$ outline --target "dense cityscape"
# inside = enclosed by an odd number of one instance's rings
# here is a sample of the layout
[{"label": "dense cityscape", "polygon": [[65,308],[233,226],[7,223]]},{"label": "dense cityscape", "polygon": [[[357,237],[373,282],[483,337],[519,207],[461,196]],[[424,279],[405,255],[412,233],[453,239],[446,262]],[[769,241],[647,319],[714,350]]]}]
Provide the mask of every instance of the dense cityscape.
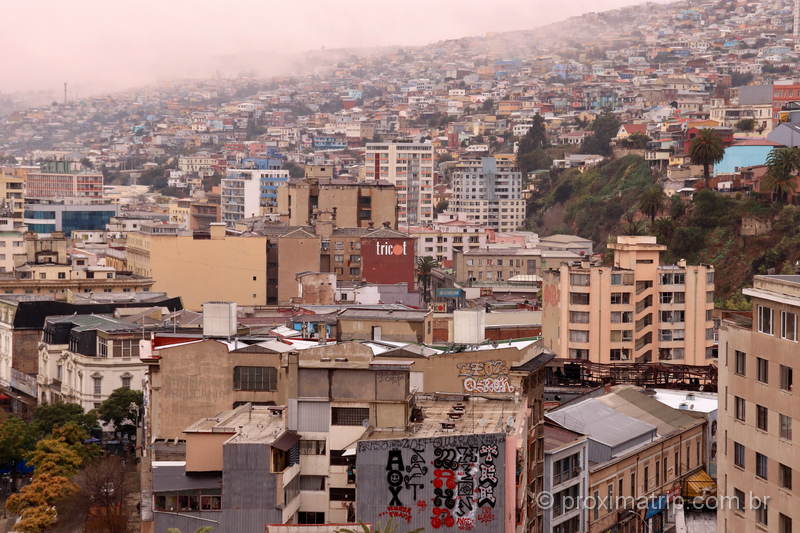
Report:
[{"label": "dense cityscape", "polygon": [[800,295],[800,0],[712,0],[645,4],[586,14],[525,31],[495,32],[410,46],[321,50],[299,54],[295,74],[267,77],[248,70],[82,97],[67,81],[58,89],[0,92],[0,504],[0,533],[357,533],[452,531],[535,533],[800,532],[800,498],[793,493],[793,471],[800,468],[791,427],[800,403],[792,403]]}]

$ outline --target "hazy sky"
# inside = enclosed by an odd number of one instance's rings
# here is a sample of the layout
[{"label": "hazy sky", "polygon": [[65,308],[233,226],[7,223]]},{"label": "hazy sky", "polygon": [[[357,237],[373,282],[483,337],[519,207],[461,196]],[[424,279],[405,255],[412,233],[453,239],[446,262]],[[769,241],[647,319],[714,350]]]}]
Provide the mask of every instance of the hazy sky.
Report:
[{"label": "hazy sky", "polygon": [[84,94],[188,76],[211,75],[221,56],[244,54],[266,67],[274,56],[308,49],[384,45],[419,45],[438,40],[497,31],[528,29],[583,13],[634,4],[638,0],[574,0],[570,2],[551,0],[265,0],[0,0],[0,91],[49,90],[59,93],[64,80]]}]

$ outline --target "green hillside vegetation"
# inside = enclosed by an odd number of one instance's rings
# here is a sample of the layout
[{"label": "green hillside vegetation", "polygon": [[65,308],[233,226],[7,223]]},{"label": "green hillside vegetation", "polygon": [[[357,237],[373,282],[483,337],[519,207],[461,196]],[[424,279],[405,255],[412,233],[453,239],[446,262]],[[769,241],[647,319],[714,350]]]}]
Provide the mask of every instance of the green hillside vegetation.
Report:
[{"label": "green hillside vegetation", "polygon": [[[582,173],[576,170],[565,171],[544,185],[544,190],[529,206],[529,228],[542,234],[561,232],[573,233],[594,240],[598,252],[603,252],[609,239],[621,234],[652,234],[669,248],[663,258],[667,263],[685,259],[690,263],[709,263],[716,267],[716,298],[719,305],[729,308],[746,308],[748,304],[739,294],[740,289],[751,284],[753,275],[771,273],[795,273],[795,261],[800,260],[800,207],[771,202],[769,198],[740,195],[725,195],[709,190],[701,190],[690,200],[682,200],[676,196],[669,198],[660,195],[646,161],[639,156],[626,156]],[[768,230],[759,236],[741,236],[742,220],[759,220]]]}]

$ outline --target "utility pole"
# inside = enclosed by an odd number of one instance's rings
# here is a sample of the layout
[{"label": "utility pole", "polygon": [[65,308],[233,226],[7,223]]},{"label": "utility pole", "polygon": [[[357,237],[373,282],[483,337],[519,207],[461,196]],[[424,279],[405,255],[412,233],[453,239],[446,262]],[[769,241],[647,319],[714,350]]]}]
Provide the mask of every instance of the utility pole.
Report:
[{"label": "utility pole", "polygon": [[64,91],[63,102],[65,106],[67,103],[67,82],[64,82]]}]

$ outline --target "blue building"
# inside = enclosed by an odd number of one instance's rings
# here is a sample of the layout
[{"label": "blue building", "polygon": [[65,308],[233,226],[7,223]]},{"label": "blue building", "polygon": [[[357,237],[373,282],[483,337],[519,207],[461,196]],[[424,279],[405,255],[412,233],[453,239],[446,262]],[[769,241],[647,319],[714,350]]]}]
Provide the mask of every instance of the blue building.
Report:
[{"label": "blue building", "polygon": [[738,143],[731,146],[726,149],[722,160],[714,166],[713,173],[714,175],[735,173],[740,168],[766,164],[767,157],[772,150],[780,145],[767,140],[751,140]]},{"label": "blue building", "polygon": [[118,205],[106,200],[67,201],[59,200],[30,199],[25,202],[24,221],[28,231],[40,234],[49,234],[57,231],[63,232],[69,237],[74,230],[104,230],[110,219],[118,214]]}]

